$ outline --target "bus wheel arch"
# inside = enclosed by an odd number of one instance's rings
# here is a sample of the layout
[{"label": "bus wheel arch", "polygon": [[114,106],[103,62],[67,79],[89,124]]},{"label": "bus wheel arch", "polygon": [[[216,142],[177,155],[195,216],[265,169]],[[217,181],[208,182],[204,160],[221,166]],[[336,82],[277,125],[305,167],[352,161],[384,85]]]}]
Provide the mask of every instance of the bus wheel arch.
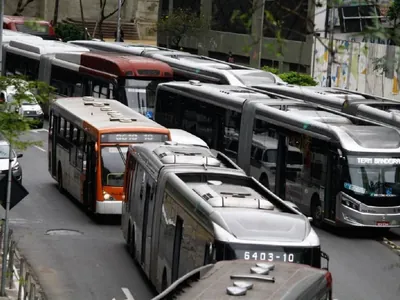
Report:
[{"label": "bus wheel arch", "polygon": [[262,173],[259,180],[261,184],[265,186],[265,187],[269,189],[270,188],[269,184],[269,180],[267,175],[266,173]]},{"label": "bus wheel arch", "polygon": [[321,202],[318,194],[314,193],[311,199],[310,212],[311,216],[313,219],[313,224],[318,227],[321,227],[323,222],[324,217],[323,216],[323,211]]},{"label": "bus wheel arch", "polygon": [[59,160],[58,162],[57,174],[57,178],[58,188],[61,193],[65,192],[64,191],[63,185],[63,181],[62,168],[61,163]]}]

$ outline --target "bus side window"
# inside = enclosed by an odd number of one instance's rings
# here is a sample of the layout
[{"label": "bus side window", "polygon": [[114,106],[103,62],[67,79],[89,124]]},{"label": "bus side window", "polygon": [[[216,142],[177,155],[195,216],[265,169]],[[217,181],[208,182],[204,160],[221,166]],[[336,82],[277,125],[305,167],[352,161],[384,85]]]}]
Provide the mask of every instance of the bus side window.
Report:
[{"label": "bus side window", "polygon": [[60,117],[59,120],[58,134],[61,136],[64,136],[64,131],[65,121],[63,117]]},{"label": "bus side window", "polygon": [[86,145],[88,140],[86,133],[83,131],[82,130],[79,139],[79,148],[78,159],[82,162],[78,162],[79,165],[81,165],[82,172],[86,170],[86,165],[87,149]]},{"label": "bus side window", "polygon": [[65,135],[64,135],[67,140],[70,140],[70,123],[71,122],[67,121],[66,120],[65,125],[64,131]]}]

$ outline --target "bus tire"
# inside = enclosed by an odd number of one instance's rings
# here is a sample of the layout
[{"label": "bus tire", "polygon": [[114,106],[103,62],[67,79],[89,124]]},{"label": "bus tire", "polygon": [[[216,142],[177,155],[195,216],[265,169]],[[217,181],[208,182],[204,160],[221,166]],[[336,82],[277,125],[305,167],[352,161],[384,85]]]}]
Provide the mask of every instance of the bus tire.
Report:
[{"label": "bus tire", "polygon": [[62,168],[60,162],[58,165],[58,172],[57,176],[58,190],[62,193],[64,193],[63,183]]},{"label": "bus tire", "polygon": [[267,175],[264,173],[263,173],[260,178],[260,183],[266,187],[267,189],[271,188],[269,186],[269,181]]},{"label": "bus tire", "polygon": [[321,202],[318,196],[314,194],[311,200],[311,216],[313,220],[312,223],[317,227],[322,227],[323,221],[323,212]]}]

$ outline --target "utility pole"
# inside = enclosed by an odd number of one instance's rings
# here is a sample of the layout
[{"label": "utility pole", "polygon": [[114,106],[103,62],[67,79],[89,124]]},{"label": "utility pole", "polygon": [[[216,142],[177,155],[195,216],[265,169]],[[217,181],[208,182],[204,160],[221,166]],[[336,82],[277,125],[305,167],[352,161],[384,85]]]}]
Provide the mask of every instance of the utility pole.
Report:
[{"label": "utility pole", "polygon": [[333,40],[334,34],[334,1],[336,0],[330,0],[330,5],[329,10],[330,14],[329,33],[328,56],[327,77],[326,85],[327,87],[331,87],[332,83],[332,67],[335,49],[333,48],[333,44],[334,38]]},{"label": "utility pole", "polygon": [[[1,280],[1,296],[6,296],[5,292],[7,275],[7,261],[8,247],[9,239],[8,241],[9,225],[9,218],[8,216],[10,208],[11,193],[12,171],[13,152],[12,150],[11,141],[9,141],[9,157],[8,176],[7,189],[6,202],[5,219],[3,235],[4,240],[3,251],[2,263]],[[3,1],[5,0],[0,0]]]},{"label": "utility pole", "polygon": [[264,21],[265,9],[265,2],[264,0],[260,0],[262,1],[260,16],[261,19],[260,22],[259,44],[258,57],[258,68],[261,69],[262,54],[263,46]]},{"label": "utility pole", "polygon": [[[0,0],[0,20],[1,28],[3,28],[3,24],[4,6],[4,0]],[[2,48],[3,34],[3,30],[0,30],[0,67],[2,67]]]},{"label": "utility pole", "polygon": [[118,43],[120,41],[121,33],[121,27],[120,29],[121,25],[121,0],[118,0],[118,8],[117,25],[117,35],[116,39]]}]

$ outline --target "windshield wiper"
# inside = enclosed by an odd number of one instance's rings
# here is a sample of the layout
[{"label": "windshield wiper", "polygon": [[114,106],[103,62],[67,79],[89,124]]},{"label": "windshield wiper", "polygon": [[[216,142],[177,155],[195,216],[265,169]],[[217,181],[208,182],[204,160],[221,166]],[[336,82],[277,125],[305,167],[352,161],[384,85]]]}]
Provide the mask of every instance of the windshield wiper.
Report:
[{"label": "windshield wiper", "polygon": [[121,149],[119,144],[116,145],[116,146],[123,162],[126,167],[126,159]]}]

